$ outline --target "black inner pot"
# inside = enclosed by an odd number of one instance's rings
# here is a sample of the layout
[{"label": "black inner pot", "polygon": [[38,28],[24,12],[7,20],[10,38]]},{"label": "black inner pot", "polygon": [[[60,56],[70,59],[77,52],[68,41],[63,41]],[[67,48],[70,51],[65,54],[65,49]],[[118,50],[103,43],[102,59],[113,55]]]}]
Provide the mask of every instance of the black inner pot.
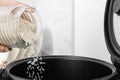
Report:
[{"label": "black inner pot", "polygon": [[[68,56],[58,56],[60,57],[54,56],[47,56],[42,58],[44,59],[43,60],[46,64],[42,67],[44,67],[45,71],[42,75],[43,75],[43,79],[41,80],[85,80],[102,79],[109,80],[111,78],[116,74],[116,70],[113,65],[110,64],[106,62],[94,59],[82,57]],[[6,67],[6,71],[11,78],[12,76],[12,79],[19,80],[30,80],[26,74],[26,69],[28,65],[27,62],[33,59],[34,58],[27,58],[29,59],[25,59],[17,61],[16,61],[10,64]]]}]

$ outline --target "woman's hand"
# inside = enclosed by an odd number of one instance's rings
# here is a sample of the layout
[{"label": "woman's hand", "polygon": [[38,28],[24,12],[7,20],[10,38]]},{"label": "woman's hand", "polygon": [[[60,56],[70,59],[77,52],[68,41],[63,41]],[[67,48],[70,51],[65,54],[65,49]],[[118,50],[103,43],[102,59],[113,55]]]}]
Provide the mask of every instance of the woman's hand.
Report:
[{"label": "woman's hand", "polygon": [[8,6],[15,3],[17,1],[15,0],[0,0],[0,6]]}]

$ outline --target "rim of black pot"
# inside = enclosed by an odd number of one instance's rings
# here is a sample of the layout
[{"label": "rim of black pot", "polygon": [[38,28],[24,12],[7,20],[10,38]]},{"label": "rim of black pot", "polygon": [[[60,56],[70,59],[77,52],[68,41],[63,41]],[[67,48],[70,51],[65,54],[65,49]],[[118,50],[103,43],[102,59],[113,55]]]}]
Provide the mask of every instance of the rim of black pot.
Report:
[{"label": "rim of black pot", "polygon": [[113,24],[114,26],[113,21],[113,13],[116,13],[117,15],[117,10],[115,6],[118,5],[115,3],[118,3],[118,1],[119,1],[119,5],[120,5],[120,0],[114,0],[107,0],[106,9],[105,8],[104,22],[104,32],[106,44],[109,51],[112,57],[114,57],[116,59],[120,60],[120,47],[116,40],[114,32],[114,29],[113,26],[114,28]]},{"label": "rim of black pot", "polygon": [[[109,68],[110,70],[111,68],[112,73],[110,75],[99,78],[96,79],[106,79],[104,80],[109,79],[117,74],[116,69],[113,65],[107,62],[100,60],[86,57],[74,56],[60,56],[56,55],[58,56],[45,56],[41,58],[44,59],[53,59],[66,60],[83,60],[92,62],[97,63]],[[19,79],[26,80],[34,80],[32,79],[21,78],[18,76],[14,75],[10,73],[10,71],[12,67],[22,63],[25,62],[26,62],[33,59],[33,56],[32,58],[28,58],[15,61],[7,65],[6,69],[5,69],[7,74],[12,78],[13,78],[13,77],[18,79],[19,80]],[[94,80],[96,80],[95,78]]]}]

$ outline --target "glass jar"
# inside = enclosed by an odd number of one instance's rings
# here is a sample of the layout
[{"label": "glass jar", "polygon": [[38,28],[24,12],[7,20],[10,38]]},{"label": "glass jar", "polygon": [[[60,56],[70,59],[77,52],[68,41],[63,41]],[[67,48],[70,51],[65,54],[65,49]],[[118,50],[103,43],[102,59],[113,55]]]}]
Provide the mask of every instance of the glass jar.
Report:
[{"label": "glass jar", "polygon": [[42,34],[42,27],[41,18],[36,9],[28,5],[27,6],[25,5],[19,4],[21,5],[13,6],[7,6],[5,7],[1,6],[0,9],[0,42],[1,44],[11,48],[13,49],[7,53],[9,54],[5,55],[2,55],[1,53],[0,57],[6,56],[6,59],[1,58],[0,64],[1,63],[5,63],[5,65],[6,65],[11,62],[15,60],[26,58],[34,56],[37,56],[41,54],[41,50]]},{"label": "glass jar", "polygon": [[[25,48],[32,44],[33,42],[31,40],[35,41],[34,40],[34,39],[39,38],[41,30],[41,25],[40,21],[41,23],[39,16],[35,10],[34,8],[22,6],[23,5],[18,5],[20,6],[16,6],[2,7],[0,8],[1,12],[0,14],[1,16],[0,15],[1,20],[0,31],[1,29],[0,38],[1,43],[0,41],[0,43],[11,48]],[[36,34],[38,36],[35,36]],[[32,36],[33,34],[34,36]]]}]

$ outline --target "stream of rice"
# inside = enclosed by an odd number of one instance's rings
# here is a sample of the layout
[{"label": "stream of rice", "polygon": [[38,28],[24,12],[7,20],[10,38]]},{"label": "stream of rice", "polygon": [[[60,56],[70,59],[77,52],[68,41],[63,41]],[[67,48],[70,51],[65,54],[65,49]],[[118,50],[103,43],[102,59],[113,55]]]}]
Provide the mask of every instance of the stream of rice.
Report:
[{"label": "stream of rice", "polygon": [[[44,64],[45,66],[45,62],[43,62],[42,57],[37,57],[37,56],[33,58],[33,60],[27,62],[28,65],[26,73],[29,78],[35,80],[42,80],[43,76],[42,75],[45,70],[43,66]],[[39,41],[38,37],[35,33],[34,34],[35,30],[34,28],[36,27],[28,22],[25,21],[27,20],[23,20],[20,22],[24,23],[21,25],[24,25],[25,26],[25,25],[29,27],[27,27],[25,28],[27,29],[23,29],[26,27],[23,28],[24,27],[19,27],[19,31],[22,32],[22,35],[25,40],[32,44],[31,46],[37,46],[39,45],[35,42]],[[39,51],[34,51],[37,52]],[[28,25],[29,23],[29,26]],[[26,35],[27,34],[29,35]]]},{"label": "stream of rice", "polygon": [[37,80],[42,80],[43,76],[42,75],[45,70],[43,66],[44,64],[45,66],[45,62],[42,61],[42,57],[36,57],[32,60],[27,62],[28,65],[26,74],[27,74],[30,79]]}]

